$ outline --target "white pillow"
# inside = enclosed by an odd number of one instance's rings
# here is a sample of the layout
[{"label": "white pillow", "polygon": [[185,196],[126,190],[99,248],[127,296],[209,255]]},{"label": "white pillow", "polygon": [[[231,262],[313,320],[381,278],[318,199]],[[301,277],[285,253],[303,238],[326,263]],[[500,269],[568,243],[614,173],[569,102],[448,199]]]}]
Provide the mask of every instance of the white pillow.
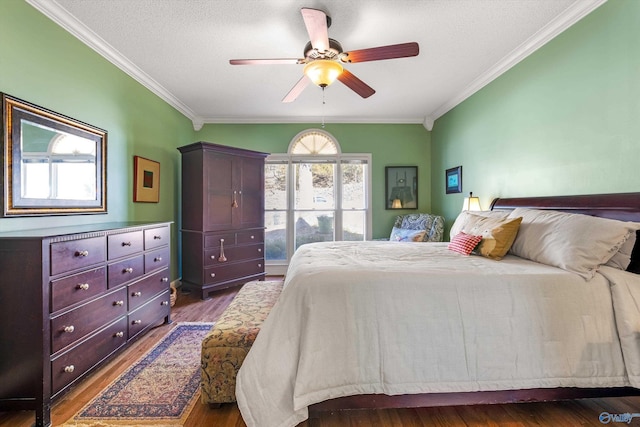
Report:
[{"label": "white pillow", "polygon": [[494,211],[475,211],[471,212],[467,211],[462,211],[458,216],[454,222],[450,230],[450,241],[458,234],[465,229],[469,222],[473,220],[478,216],[493,218],[504,218],[508,217],[510,212],[507,210],[496,210]]},{"label": "white pillow", "polygon": [[[630,263],[631,259],[631,255],[635,245],[636,241],[636,233],[631,233],[628,238],[623,244],[620,248],[606,264],[608,266],[622,270],[626,270]],[[630,223],[633,228],[637,230],[640,229],[640,223]]]},{"label": "white pillow", "polygon": [[632,223],[583,215],[552,211],[521,208],[515,208],[508,217],[523,217],[518,234],[510,249],[510,253],[518,256],[545,264],[555,266],[578,274],[587,280],[593,278],[597,269],[608,261],[622,246],[633,231]]}]

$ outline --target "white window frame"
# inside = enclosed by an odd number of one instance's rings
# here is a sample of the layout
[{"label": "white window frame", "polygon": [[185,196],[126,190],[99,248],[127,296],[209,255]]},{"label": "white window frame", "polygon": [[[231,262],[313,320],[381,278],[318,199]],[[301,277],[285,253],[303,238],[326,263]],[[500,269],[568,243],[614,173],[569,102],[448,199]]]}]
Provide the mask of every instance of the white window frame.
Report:
[{"label": "white window frame", "polygon": [[265,163],[287,164],[287,181],[286,185],[287,203],[286,213],[287,235],[287,260],[265,260],[266,275],[285,275],[289,262],[295,250],[295,208],[294,204],[295,192],[295,176],[294,172],[295,164],[307,161],[312,163],[324,160],[336,164],[334,184],[335,194],[334,217],[334,230],[336,240],[341,239],[343,230],[342,223],[342,162],[359,161],[366,163],[365,190],[365,209],[366,225],[364,240],[370,240],[372,235],[372,206],[371,202],[372,180],[372,153],[342,153],[339,145],[335,139],[325,131],[321,131],[334,141],[338,149],[336,154],[314,154],[310,155],[290,154],[292,147],[302,134],[309,132],[318,132],[315,128],[297,134],[289,145],[289,153],[283,154],[271,154],[266,158]]}]

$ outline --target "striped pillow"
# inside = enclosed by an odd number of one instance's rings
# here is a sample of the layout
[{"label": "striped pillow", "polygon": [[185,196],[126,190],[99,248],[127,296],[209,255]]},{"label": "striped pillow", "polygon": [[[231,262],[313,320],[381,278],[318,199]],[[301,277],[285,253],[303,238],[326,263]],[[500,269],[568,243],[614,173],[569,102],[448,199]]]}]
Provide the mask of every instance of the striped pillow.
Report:
[{"label": "striped pillow", "polygon": [[480,242],[482,240],[482,236],[469,235],[463,232],[461,232],[452,238],[448,246],[448,249],[465,255],[469,255],[473,250]]}]

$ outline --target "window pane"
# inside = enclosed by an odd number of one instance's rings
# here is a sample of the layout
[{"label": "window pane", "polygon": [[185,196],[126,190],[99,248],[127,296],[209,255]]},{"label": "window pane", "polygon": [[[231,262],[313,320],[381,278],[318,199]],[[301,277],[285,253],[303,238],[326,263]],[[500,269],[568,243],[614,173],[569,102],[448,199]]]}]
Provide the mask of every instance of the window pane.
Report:
[{"label": "window pane", "polygon": [[323,212],[296,212],[295,233],[296,249],[303,244],[315,242],[330,241],[334,240],[334,215],[333,211],[327,211]]},{"label": "window pane", "polygon": [[297,163],[295,166],[295,209],[334,209],[334,183],[335,163]]},{"label": "window pane", "polygon": [[286,164],[274,163],[267,163],[265,166],[265,210],[280,209],[286,210],[287,206],[286,193],[287,173],[288,165]]},{"label": "window pane", "polygon": [[343,214],[343,240],[350,241],[360,241],[365,240],[365,226],[366,222],[365,211],[345,211]]},{"label": "window pane", "polygon": [[342,174],[342,209],[366,209],[365,188],[366,181],[365,178],[367,165],[362,163],[347,163],[345,162],[341,164]]},{"label": "window pane", "polygon": [[287,239],[286,216],[286,211],[271,211],[265,213],[265,259],[275,261],[287,261]]}]

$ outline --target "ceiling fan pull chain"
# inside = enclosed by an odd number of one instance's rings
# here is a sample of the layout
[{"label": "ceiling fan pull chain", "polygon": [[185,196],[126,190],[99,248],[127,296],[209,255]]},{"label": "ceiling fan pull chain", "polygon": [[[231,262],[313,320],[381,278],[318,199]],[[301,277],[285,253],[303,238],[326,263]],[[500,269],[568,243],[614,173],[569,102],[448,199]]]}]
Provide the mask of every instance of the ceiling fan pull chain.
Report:
[{"label": "ceiling fan pull chain", "polygon": [[325,87],[322,87],[322,122],[321,126],[323,130],[325,127]]}]

